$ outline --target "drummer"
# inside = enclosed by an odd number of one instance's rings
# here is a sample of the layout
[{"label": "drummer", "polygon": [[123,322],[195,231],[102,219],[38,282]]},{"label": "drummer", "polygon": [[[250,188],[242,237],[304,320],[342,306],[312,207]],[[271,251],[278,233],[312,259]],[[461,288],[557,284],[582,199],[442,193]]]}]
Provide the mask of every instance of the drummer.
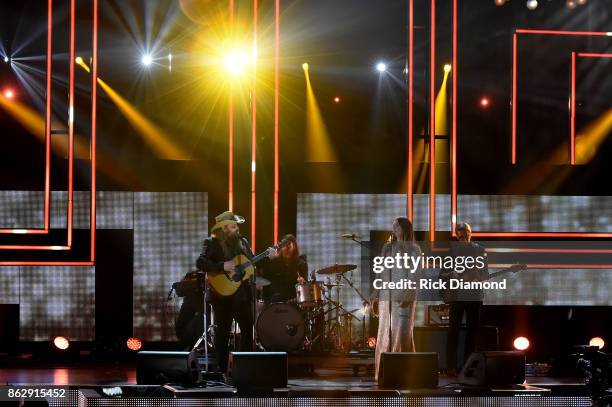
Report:
[{"label": "drummer", "polygon": [[292,301],[296,299],[296,291],[295,287],[296,283],[303,284],[306,280],[308,273],[308,265],[305,255],[300,255],[298,244],[295,236],[289,234],[283,237],[283,240],[288,239],[289,243],[279,250],[276,257],[263,265],[263,277],[271,282],[269,285],[263,287],[263,299],[268,303]]}]

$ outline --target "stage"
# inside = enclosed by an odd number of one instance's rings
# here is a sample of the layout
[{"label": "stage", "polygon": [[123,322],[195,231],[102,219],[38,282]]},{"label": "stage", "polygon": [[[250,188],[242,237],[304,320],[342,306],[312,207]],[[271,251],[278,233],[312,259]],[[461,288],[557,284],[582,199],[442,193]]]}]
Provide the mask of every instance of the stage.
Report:
[{"label": "stage", "polygon": [[207,386],[187,386],[174,383],[163,385],[136,385],[136,365],[129,363],[117,363],[97,362],[60,365],[7,367],[0,369],[0,382],[9,386],[41,386],[47,388],[64,388],[68,390],[66,399],[49,399],[49,405],[107,406],[130,405],[183,406],[187,405],[210,406],[420,406],[428,405],[447,406],[469,406],[473,405],[494,406],[590,406],[591,402],[581,379],[575,378],[528,377],[524,385],[489,389],[464,386],[455,383],[456,379],[440,375],[437,389],[381,389],[372,377],[361,372],[355,377],[350,363],[340,364],[340,358],[336,358],[332,365],[317,367],[308,375],[290,376],[287,388],[279,388],[266,392],[239,392],[236,388],[217,382],[209,382]]}]

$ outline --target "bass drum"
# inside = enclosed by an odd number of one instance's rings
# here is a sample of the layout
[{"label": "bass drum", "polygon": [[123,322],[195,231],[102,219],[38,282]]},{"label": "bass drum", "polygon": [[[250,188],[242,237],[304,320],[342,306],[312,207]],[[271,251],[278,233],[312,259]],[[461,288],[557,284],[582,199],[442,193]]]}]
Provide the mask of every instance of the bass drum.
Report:
[{"label": "bass drum", "polygon": [[305,337],[305,324],[304,319],[296,307],[289,304],[281,303],[274,303],[265,308],[260,314],[257,319],[256,328],[259,343],[266,351],[292,351],[300,349],[303,346]]}]

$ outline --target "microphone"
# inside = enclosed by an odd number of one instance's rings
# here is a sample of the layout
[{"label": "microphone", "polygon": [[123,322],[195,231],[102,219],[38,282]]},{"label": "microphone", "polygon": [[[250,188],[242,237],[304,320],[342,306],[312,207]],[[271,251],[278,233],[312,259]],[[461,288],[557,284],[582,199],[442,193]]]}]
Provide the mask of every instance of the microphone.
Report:
[{"label": "microphone", "polygon": [[341,234],[340,237],[350,239],[360,239],[361,237],[361,235],[356,233],[348,234],[350,233],[344,233],[346,234]]}]

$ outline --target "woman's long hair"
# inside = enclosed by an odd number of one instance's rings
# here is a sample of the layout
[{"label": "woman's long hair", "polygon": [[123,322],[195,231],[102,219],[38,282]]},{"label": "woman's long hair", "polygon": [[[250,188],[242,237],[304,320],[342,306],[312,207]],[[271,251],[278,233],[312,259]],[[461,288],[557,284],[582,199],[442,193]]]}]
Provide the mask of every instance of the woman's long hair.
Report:
[{"label": "woman's long hair", "polygon": [[402,240],[407,241],[413,241],[414,239],[414,232],[412,223],[408,218],[404,217],[398,217],[395,221],[397,222],[400,227],[402,231]]}]

